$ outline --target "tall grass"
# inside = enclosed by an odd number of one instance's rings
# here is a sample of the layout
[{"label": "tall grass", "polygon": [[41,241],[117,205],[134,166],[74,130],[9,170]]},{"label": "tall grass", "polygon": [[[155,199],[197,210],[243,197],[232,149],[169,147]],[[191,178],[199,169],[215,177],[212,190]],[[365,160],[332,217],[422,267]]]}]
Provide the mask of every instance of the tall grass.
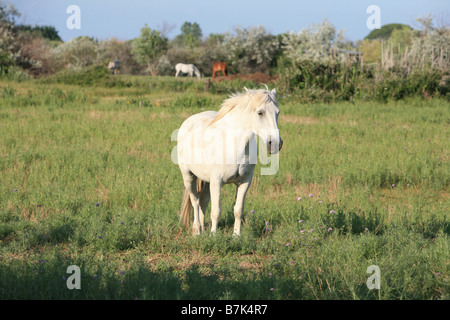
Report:
[{"label": "tall grass", "polygon": [[[176,143],[170,136],[189,115],[208,109],[216,109],[225,96],[203,92],[203,88],[167,89],[176,82],[153,91],[141,82],[141,87],[88,87],[55,83],[51,88],[43,82],[0,83],[0,233],[0,299],[448,299],[449,225],[448,104],[443,100],[417,98],[386,103],[364,102],[329,104],[301,104],[282,99],[279,125],[284,142],[280,157],[280,170],[275,176],[261,176],[257,165],[254,181],[248,193],[241,238],[232,239],[234,189],[230,185],[223,188],[223,211],[217,236],[213,237],[206,233],[194,238],[179,225],[177,213],[180,207],[182,182],[178,168],[171,160],[171,152]],[[68,265],[78,265],[81,270],[81,290],[69,290],[66,285]],[[369,265],[379,265],[381,272],[381,290],[369,290],[366,285]],[[144,81],[130,77],[129,81]]]}]

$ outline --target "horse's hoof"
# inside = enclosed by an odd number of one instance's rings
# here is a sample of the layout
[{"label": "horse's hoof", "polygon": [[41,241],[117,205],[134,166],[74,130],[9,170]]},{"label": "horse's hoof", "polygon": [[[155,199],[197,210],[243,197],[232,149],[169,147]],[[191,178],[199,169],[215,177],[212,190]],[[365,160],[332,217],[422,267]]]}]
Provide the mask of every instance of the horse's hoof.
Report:
[{"label": "horse's hoof", "polygon": [[198,236],[202,233],[201,232],[200,228],[196,228],[194,227],[192,231],[192,235],[194,236]]}]

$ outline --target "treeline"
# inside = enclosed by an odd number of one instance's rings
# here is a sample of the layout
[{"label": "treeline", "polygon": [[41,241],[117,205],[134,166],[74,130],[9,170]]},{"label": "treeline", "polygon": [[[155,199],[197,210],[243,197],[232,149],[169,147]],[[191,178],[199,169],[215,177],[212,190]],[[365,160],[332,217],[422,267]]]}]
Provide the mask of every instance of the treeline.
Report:
[{"label": "treeline", "polygon": [[[244,74],[262,73],[272,76],[281,91],[304,101],[325,101],[348,100],[361,98],[382,100],[399,99],[413,95],[426,97],[441,96],[449,99],[450,63],[450,29],[446,26],[435,26],[431,17],[417,19],[419,26],[417,30],[405,25],[392,24],[373,31],[364,39],[355,43],[345,40],[344,35],[326,20],[300,31],[273,35],[262,26],[247,28],[238,27],[229,32],[205,36],[197,23],[186,22],[181,26],[179,34],[171,40],[166,36],[171,27],[166,25],[157,30],[144,26],[139,37],[125,41],[115,39],[99,40],[84,36],[63,43],[54,27],[48,26],[35,26],[17,25],[14,20],[20,15],[13,6],[8,7],[0,1],[0,75],[12,79],[22,79],[30,77],[68,79],[70,73],[97,70],[96,65],[106,67],[110,61],[119,60],[122,74],[139,75],[174,75],[174,67],[178,62],[195,64],[204,76],[211,76],[213,61],[226,61],[230,74]],[[108,72],[102,71],[97,74],[103,77],[108,77]]]}]

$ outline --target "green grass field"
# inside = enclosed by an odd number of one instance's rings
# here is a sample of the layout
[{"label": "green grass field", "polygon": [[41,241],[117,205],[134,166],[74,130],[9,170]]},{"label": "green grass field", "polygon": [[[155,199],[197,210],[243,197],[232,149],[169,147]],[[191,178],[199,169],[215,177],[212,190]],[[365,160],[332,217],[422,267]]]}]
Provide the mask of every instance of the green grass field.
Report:
[{"label": "green grass field", "polygon": [[[279,92],[281,112],[279,126],[284,143],[280,156],[280,169],[275,176],[261,176],[258,164],[247,198],[241,238],[232,238],[234,185],[223,188],[222,215],[217,236],[211,237],[208,231],[197,238],[181,228],[178,218],[183,188],[179,169],[171,160],[171,152],[177,143],[170,136],[188,116],[203,110],[217,110],[227,90],[205,93],[202,84],[186,79],[132,79],[133,85],[121,87],[87,87],[30,81],[17,83],[0,81],[0,299],[449,299],[449,222],[450,202],[449,137],[450,107],[445,100],[411,99],[383,104],[367,101],[330,104],[299,104]],[[66,272],[69,265],[78,265],[81,271],[81,289],[68,290],[66,283],[71,274]],[[380,289],[369,290],[366,283],[371,274],[366,270],[372,264],[380,267]]]}]

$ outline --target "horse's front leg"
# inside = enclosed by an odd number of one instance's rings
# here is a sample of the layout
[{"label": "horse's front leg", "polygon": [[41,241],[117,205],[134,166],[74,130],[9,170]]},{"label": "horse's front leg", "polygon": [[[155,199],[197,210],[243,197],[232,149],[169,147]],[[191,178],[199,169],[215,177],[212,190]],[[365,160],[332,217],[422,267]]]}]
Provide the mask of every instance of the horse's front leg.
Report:
[{"label": "horse's front leg", "polygon": [[210,188],[211,211],[211,233],[216,233],[217,229],[218,221],[220,217],[221,213],[220,195],[222,186],[222,183],[218,182],[215,182],[211,181],[209,186]]},{"label": "horse's front leg", "polygon": [[251,177],[250,180],[243,182],[237,186],[235,203],[234,210],[235,221],[234,226],[233,236],[240,236],[241,230],[241,222],[243,214],[244,208],[245,197],[249,187],[250,187],[251,181]]}]

